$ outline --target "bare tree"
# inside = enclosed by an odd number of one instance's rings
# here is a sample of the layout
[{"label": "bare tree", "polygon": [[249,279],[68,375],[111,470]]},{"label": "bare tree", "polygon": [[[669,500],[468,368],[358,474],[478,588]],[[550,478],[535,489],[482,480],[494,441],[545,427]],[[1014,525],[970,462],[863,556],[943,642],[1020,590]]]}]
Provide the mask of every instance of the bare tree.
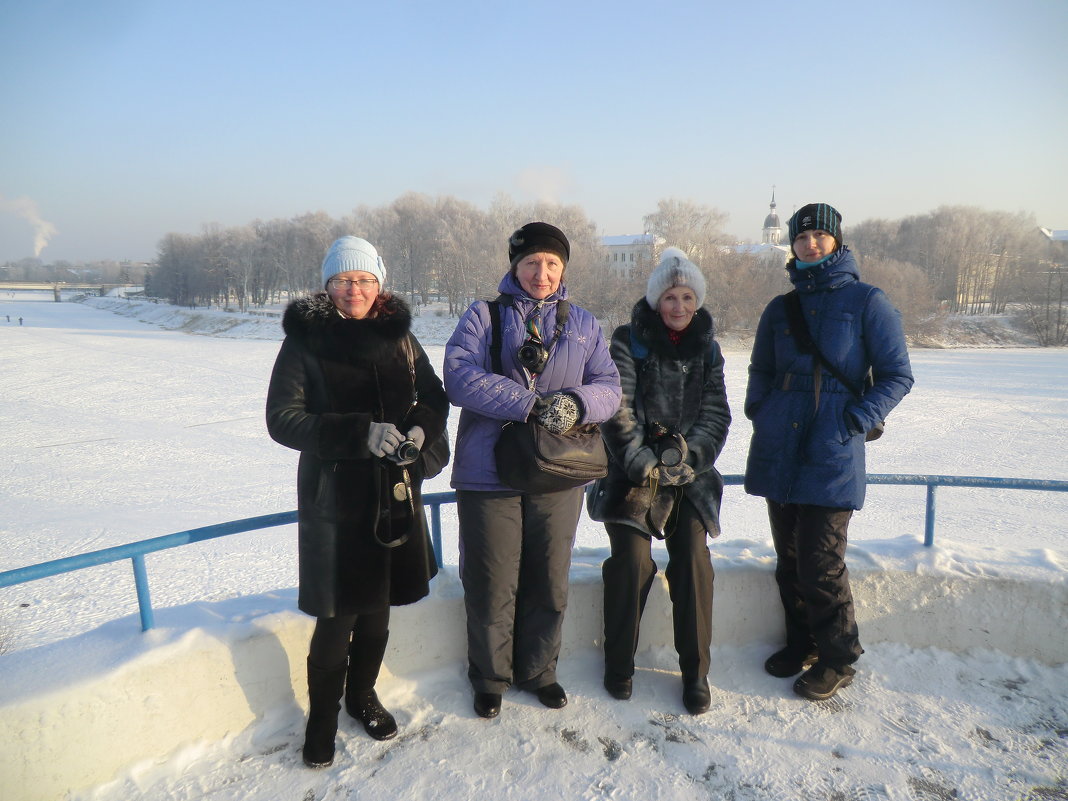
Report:
[{"label": "bare tree", "polygon": [[727,249],[719,249],[701,261],[700,266],[706,278],[707,287],[705,305],[713,316],[718,331],[754,331],[764,308],[770,299],[789,290],[790,286],[781,261],[778,257],[770,258],[747,254],[739,254]]},{"label": "bare tree", "polygon": [[657,211],[645,216],[643,220],[646,232],[662,237],[668,245],[678,247],[684,251],[692,261],[705,256],[711,256],[713,252],[730,241],[723,229],[729,217],[726,213],[714,208],[698,204],[693,201],[670,198],[658,201]]},{"label": "bare tree", "polygon": [[1059,346],[1068,344],[1068,243],[1055,240],[1044,231],[1041,237],[1033,235],[1035,257],[1026,262],[1023,271],[1022,309],[1024,318],[1043,346]]},{"label": "bare tree", "polygon": [[902,324],[907,334],[915,340],[935,332],[942,317],[935,299],[930,278],[917,265],[886,258],[859,258],[861,279],[882,289],[902,315]]}]

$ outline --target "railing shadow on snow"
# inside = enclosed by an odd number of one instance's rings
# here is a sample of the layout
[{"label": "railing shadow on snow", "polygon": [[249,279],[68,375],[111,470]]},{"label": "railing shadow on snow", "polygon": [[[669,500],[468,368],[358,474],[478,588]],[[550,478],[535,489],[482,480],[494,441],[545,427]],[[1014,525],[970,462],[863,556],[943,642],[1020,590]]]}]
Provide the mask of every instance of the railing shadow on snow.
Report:
[{"label": "railing shadow on snow", "polygon": [[[297,511],[293,510],[207,526],[0,572],[0,587],[11,586],[128,558],[132,563],[142,630],[151,630],[155,624],[149,589],[145,554],[234,534],[296,523]],[[866,481],[870,485],[927,486],[924,546],[933,547],[936,509],[936,489],[940,487],[957,487],[995,489],[1036,490],[1060,492],[1068,491],[1068,481],[1039,479],[905,474],[869,474]],[[431,536],[438,566],[443,567],[441,520],[441,506],[456,502],[456,492],[442,492],[423,495],[424,506],[430,511]],[[742,485],[743,475],[724,475],[725,485]]]}]

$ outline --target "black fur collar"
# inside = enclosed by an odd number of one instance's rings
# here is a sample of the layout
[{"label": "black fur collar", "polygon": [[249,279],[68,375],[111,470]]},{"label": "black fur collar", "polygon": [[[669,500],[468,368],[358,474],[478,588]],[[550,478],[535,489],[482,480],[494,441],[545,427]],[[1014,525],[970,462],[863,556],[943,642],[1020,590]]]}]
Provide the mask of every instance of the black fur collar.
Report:
[{"label": "black fur collar", "polygon": [[703,307],[698,309],[690,325],[685,331],[677,348],[669,339],[668,330],[658,313],[650,308],[646,300],[642,298],[633,307],[631,325],[639,340],[645,343],[653,353],[671,358],[679,358],[688,359],[697,356],[703,357],[710,345],[714,336],[714,324],[710,313]]},{"label": "black fur collar", "polygon": [[291,302],[284,312],[282,324],[286,336],[297,340],[318,356],[343,361],[375,360],[386,351],[393,351],[398,342],[409,333],[411,322],[411,312],[404,300],[396,296],[390,296],[379,315],[358,320],[341,317],[326,292],[322,292]]}]

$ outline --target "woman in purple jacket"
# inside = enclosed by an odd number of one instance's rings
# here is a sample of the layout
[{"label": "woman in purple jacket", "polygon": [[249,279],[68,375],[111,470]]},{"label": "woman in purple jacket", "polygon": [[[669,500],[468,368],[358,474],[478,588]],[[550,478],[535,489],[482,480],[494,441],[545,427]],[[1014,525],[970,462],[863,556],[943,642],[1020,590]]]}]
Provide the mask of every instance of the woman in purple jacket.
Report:
[{"label": "woman in purple jacket", "polygon": [[467,617],[469,676],[474,692],[474,708],[479,717],[492,718],[499,714],[503,692],[512,684],[534,693],[544,706],[561,709],[568,701],[556,673],[567,594],[571,551],[583,497],[582,488],[550,493],[523,493],[502,484],[495,469],[494,447],[505,422],[533,420],[560,433],[579,423],[601,423],[612,417],[621,399],[619,376],[596,319],[589,311],[570,304],[566,324],[557,331],[557,305],[568,296],[562,280],[570,254],[569,240],[556,226],[534,221],[515,231],[509,239],[510,270],[500,282],[501,374],[493,373],[490,349],[492,332],[489,304],[478,300],[466,311],[446,346],[444,373],[449,401],[461,408],[451,484],[457,491],[460,538],[460,573],[464,588]]}]

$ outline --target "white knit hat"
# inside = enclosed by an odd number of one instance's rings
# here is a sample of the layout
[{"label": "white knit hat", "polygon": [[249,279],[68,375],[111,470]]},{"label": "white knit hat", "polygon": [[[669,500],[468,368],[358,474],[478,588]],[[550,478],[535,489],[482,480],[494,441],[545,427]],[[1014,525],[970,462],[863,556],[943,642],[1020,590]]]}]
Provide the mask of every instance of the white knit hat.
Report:
[{"label": "white knit hat", "polygon": [[656,311],[661,296],[669,289],[680,286],[689,288],[695,293],[698,308],[703,307],[706,289],[706,282],[699,268],[689,260],[681,248],[669,247],[662,252],[660,263],[649,276],[645,298],[650,308]]},{"label": "white knit hat", "polygon": [[361,271],[369,273],[378,279],[380,288],[385,285],[386,272],[383,261],[374,246],[365,240],[355,236],[345,236],[336,240],[329,249],[322,264],[322,281],[324,289],[330,278],[341,273],[352,271]]}]

